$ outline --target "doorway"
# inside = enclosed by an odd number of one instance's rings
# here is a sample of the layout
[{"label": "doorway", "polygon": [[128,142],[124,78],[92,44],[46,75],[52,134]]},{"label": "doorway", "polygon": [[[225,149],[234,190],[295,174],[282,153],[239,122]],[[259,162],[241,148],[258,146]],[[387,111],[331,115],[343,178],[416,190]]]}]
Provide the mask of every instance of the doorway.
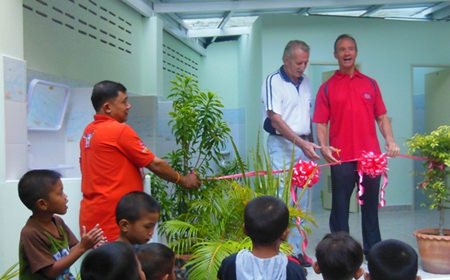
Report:
[{"label": "doorway", "polygon": [[[423,134],[431,131],[441,125],[450,123],[450,110],[447,109],[450,105],[450,67],[446,66],[412,66],[412,79],[413,85],[412,89],[413,97],[413,135],[417,133]],[[423,161],[414,161],[414,185],[417,186],[422,180],[422,173],[424,172]],[[415,208],[420,207],[427,199],[420,189],[415,188],[414,202]]]}]

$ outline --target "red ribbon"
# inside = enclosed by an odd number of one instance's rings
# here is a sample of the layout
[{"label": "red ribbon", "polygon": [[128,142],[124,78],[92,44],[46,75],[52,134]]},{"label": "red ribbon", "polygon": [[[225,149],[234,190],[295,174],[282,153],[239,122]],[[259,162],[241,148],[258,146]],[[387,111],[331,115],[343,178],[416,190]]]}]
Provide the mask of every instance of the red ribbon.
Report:
[{"label": "red ribbon", "polygon": [[[380,196],[379,207],[383,207],[386,205],[385,192],[388,183],[387,170],[387,158],[386,154],[377,155],[372,152],[363,152],[361,157],[348,160],[318,165],[314,162],[310,161],[309,162],[300,160],[294,165],[291,186],[291,195],[295,206],[298,207],[296,188],[302,188],[302,193],[306,190],[304,187],[306,186],[310,188],[319,181],[320,167],[336,165],[344,163],[358,161],[358,166],[359,182],[358,201],[361,206],[364,203],[361,198],[364,193],[364,188],[362,184],[364,174],[374,177],[382,175],[383,181],[380,191]],[[288,172],[290,170],[273,170],[271,171],[252,171],[244,173],[228,175],[219,177],[209,178],[207,179],[209,180],[236,179],[237,178],[266,175],[270,172],[273,174]],[[312,259],[306,255],[306,249],[308,242],[307,236],[301,226],[301,219],[297,217],[296,226],[300,234],[303,238],[302,247],[302,251],[306,261],[310,262],[312,265]],[[433,168],[437,165],[429,159],[424,157],[413,156],[409,155],[399,154],[397,157],[413,159],[414,160],[426,160],[430,161],[429,168]],[[443,164],[437,167],[440,168],[445,168]]]},{"label": "red ribbon", "polygon": [[311,188],[315,184],[319,181],[320,170],[316,162],[310,161],[306,161],[300,160],[294,165],[293,169],[292,180],[292,185],[302,189],[306,186]]},{"label": "red ribbon", "polygon": [[364,204],[362,197],[364,193],[364,187],[362,184],[364,174],[369,176],[373,178],[379,176],[383,176],[383,181],[382,186],[380,190],[380,196],[379,207],[384,207],[386,203],[385,198],[385,189],[388,183],[387,172],[388,171],[387,164],[387,157],[385,153],[378,155],[372,152],[367,152],[363,151],[358,161],[358,165],[357,169],[359,177],[359,182],[358,201],[360,205]]}]

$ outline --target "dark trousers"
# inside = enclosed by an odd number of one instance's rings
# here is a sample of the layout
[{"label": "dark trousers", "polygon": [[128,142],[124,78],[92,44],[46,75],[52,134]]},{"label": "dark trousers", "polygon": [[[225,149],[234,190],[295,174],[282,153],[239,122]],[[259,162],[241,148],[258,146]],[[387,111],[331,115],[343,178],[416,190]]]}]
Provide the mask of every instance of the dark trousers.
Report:
[{"label": "dark trousers", "polygon": [[[349,232],[349,208],[351,195],[355,186],[358,186],[359,177],[357,171],[357,162],[349,162],[338,165],[331,166],[332,194],[332,208],[329,221],[330,231],[335,232],[342,231]],[[381,236],[379,228],[378,211],[380,176],[375,178],[365,175],[363,178],[364,193],[362,197],[363,205],[361,205],[362,229],[364,254],[367,254],[371,247],[381,240]]]}]

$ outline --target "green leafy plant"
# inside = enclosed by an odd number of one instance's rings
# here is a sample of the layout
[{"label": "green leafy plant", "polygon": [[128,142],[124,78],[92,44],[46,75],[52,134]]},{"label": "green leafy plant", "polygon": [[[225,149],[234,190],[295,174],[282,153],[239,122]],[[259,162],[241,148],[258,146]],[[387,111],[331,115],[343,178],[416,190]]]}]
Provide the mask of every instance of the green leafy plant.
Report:
[{"label": "green leafy plant", "polygon": [[169,122],[177,143],[180,147],[169,156],[173,162],[179,164],[182,172],[188,172],[191,170],[196,170],[205,175],[207,171],[211,171],[210,166],[211,161],[218,162],[221,158],[220,151],[224,146],[230,135],[230,129],[224,120],[222,111],[223,105],[218,97],[215,93],[211,92],[199,91],[198,82],[191,77],[186,75],[182,76],[177,75],[172,82],[172,87],[171,92],[168,96],[168,99],[173,101],[172,106],[174,110],[168,113],[172,118]]},{"label": "green leafy plant", "polygon": [[19,274],[19,263],[16,263],[11,266],[0,276],[0,280],[9,280],[14,278],[18,276]]},{"label": "green leafy plant", "polygon": [[445,213],[446,205],[450,200],[450,195],[449,186],[445,183],[450,173],[450,126],[441,126],[428,134],[416,134],[407,141],[407,144],[411,153],[427,158],[427,160],[424,164],[426,170],[424,173],[424,180],[420,183],[418,187],[421,188],[428,198],[430,202],[429,207],[431,209],[437,209],[439,212],[439,234],[444,236],[444,229]]},{"label": "green leafy plant", "polygon": [[[225,146],[230,136],[230,129],[224,120],[222,111],[223,105],[215,93],[208,91],[201,91],[196,80],[186,75],[177,75],[172,82],[171,92],[167,98],[172,101],[172,110],[169,114],[171,118],[170,123],[178,148],[165,156],[173,168],[183,174],[195,171],[200,178],[204,178],[213,172],[213,162],[217,165],[223,159],[220,152]],[[152,189],[151,194],[161,203],[161,221],[166,221],[186,212],[191,201],[204,197],[204,192],[209,186],[209,182],[204,182],[202,188],[198,190],[186,190],[176,185],[168,184],[152,175]]]},{"label": "green leafy plant", "polygon": [[[270,163],[267,156],[257,150],[253,160],[255,170],[266,171],[267,175],[250,178],[246,177],[236,180],[230,180],[212,181],[206,190],[201,200],[192,201],[187,212],[172,220],[162,223],[160,227],[160,233],[167,238],[169,246],[178,254],[192,254],[186,265],[188,269],[189,279],[197,280],[204,279],[215,279],[222,260],[227,256],[244,248],[251,249],[251,243],[248,237],[243,233],[244,213],[245,205],[252,199],[258,196],[265,195],[278,196],[279,177],[272,174]],[[307,222],[301,226],[310,233],[309,225],[316,225],[313,217],[308,213],[294,207],[289,207],[290,216],[294,219],[298,217]],[[291,182],[292,171],[283,174],[285,187],[281,196],[286,204],[290,205],[289,187]],[[281,250],[287,254],[291,254],[291,249],[287,243],[283,243]],[[236,150],[237,163],[239,167],[246,168],[239,155]],[[246,170],[242,170],[244,175]]]}]

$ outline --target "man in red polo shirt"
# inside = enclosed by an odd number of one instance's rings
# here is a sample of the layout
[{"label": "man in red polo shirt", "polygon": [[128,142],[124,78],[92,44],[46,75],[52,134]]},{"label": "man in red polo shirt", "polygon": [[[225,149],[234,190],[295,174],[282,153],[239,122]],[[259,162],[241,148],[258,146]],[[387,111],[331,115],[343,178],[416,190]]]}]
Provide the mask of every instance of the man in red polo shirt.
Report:
[{"label": "man in red polo shirt", "polygon": [[[317,95],[313,120],[317,128],[317,135],[323,157],[329,162],[346,161],[358,158],[363,151],[381,153],[377,136],[376,122],[385,140],[387,155],[391,157],[398,156],[399,148],[394,139],[391,124],[377,82],[373,79],[359,72],[355,67],[355,62],[357,54],[357,45],[355,40],[351,35],[343,34],[336,39],[334,46],[334,55],[338,62],[339,68],[330,79],[321,85]],[[349,205],[352,192],[358,181],[357,166],[357,161],[352,161],[331,167],[332,193],[332,208],[329,222],[331,232],[345,231],[349,233]],[[362,197],[364,203],[361,207],[362,219],[362,228],[364,252],[366,255],[372,246],[381,240],[378,218],[378,208],[380,176],[373,178],[364,175],[362,185],[366,188]],[[340,150],[339,156],[335,153]]]},{"label": "man in red polo shirt", "polygon": [[93,228],[96,224],[100,225],[109,241],[115,241],[120,233],[115,218],[115,206],[122,196],[132,191],[143,191],[143,180],[141,168],[145,167],[163,179],[180,185],[186,188],[196,188],[200,186],[200,182],[196,174],[181,175],[170,167],[167,162],[157,157],[149,150],[136,133],[126,122],[131,105],[128,101],[126,89],[122,84],[110,81],[102,81],[94,86],[91,99],[95,111],[94,120],[85,129],[80,142],[80,162],[82,177],[82,190],[83,196],[80,206],[80,227],[84,226],[88,229]]}]

